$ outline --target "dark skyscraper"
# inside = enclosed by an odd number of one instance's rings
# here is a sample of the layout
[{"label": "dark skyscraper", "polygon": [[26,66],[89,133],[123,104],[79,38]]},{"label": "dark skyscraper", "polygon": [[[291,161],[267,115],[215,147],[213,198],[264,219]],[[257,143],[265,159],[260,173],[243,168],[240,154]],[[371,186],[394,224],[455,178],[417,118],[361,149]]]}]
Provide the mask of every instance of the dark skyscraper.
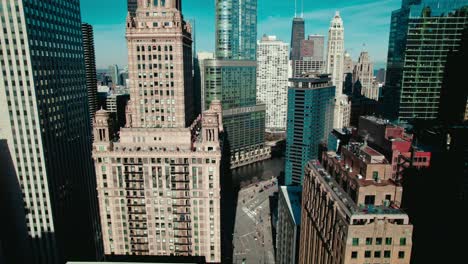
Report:
[{"label": "dark skyscraper", "polygon": [[468,22],[468,0],[450,1],[408,0],[403,2],[402,8],[393,12],[390,33],[386,83],[384,91],[384,110],[386,118],[404,123],[417,119],[434,119],[438,117],[441,87],[448,51],[457,51],[460,45],[462,33]]},{"label": "dark skyscraper", "polygon": [[0,138],[6,139],[22,193],[28,234],[33,253],[31,263],[61,264],[68,260],[92,260],[98,258],[101,240],[96,199],[97,195],[91,156],[91,132],[88,105],[88,92],[86,86],[86,72],[82,39],[80,5],[80,0],[57,1],[39,0],[0,1],[0,23],[3,29],[0,33],[1,46],[5,52],[0,53],[1,69],[10,69],[0,72]]},{"label": "dark skyscraper", "polygon": [[305,38],[305,24],[304,19],[299,17],[295,17],[293,20],[292,26],[291,45],[290,59],[294,61],[295,60],[300,60],[301,58],[301,43]]},{"label": "dark skyscraper", "polygon": [[97,110],[97,81],[96,66],[95,57],[94,40],[93,27],[89,24],[83,23],[81,27],[83,38],[83,46],[84,56],[86,71],[86,83],[88,95],[88,99],[90,118],[91,119],[90,124],[92,124],[92,121]]}]

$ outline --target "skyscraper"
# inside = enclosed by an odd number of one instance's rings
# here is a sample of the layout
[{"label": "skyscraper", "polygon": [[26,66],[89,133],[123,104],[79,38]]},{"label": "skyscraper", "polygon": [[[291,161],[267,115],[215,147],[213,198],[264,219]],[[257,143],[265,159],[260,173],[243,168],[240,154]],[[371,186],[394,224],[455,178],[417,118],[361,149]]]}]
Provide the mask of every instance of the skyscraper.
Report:
[{"label": "skyscraper", "polygon": [[81,27],[83,38],[83,46],[85,63],[86,71],[86,83],[88,94],[88,101],[90,117],[91,118],[90,123],[91,125],[94,115],[97,110],[97,82],[96,65],[95,58],[94,39],[93,28],[90,24],[82,23]]},{"label": "skyscraper", "polygon": [[417,1],[403,1],[401,9],[392,12],[392,20],[390,33],[386,83],[384,90],[384,108],[386,118],[404,123],[417,119],[427,120],[438,118],[441,88],[448,51],[457,51],[460,46],[462,34],[468,23],[468,0],[452,1],[441,1],[419,0]]},{"label": "skyscraper", "polygon": [[210,52],[199,52],[194,60],[194,89],[195,97],[194,95],[195,103],[195,109],[200,113],[208,108],[205,105],[205,95],[204,97],[205,92],[204,81],[203,83],[205,72],[205,60],[214,59],[214,53]]},{"label": "skyscraper", "polygon": [[257,101],[261,104],[266,104],[266,130],[271,132],[280,131],[284,132],[286,129],[287,103],[288,77],[288,66],[289,61],[288,57],[289,51],[289,46],[284,42],[277,40],[275,36],[265,36],[258,42],[257,61]]},{"label": "skyscraper", "polygon": [[361,94],[370,99],[378,100],[379,94],[379,88],[374,79],[374,70],[373,63],[370,59],[368,52],[364,51],[360,55],[358,61],[354,67],[353,74],[353,84],[359,82],[361,89]]},{"label": "skyscraper", "polygon": [[100,206],[101,225],[103,229],[104,250],[107,255],[125,255],[204,256],[208,262],[220,263],[221,259],[220,194],[221,137],[223,127],[221,102],[216,100],[212,101],[208,110],[196,118],[193,117],[191,25],[183,19],[181,0],[152,1],[140,0],[138,4],[136,15],[127,17],[127,37],[129,57],[130,101],[127,108],[125,128],[121,128],[120,133],[115,133],[109,113],[103,110],[97,111],[94,123],[94,140],[93,149]]},{"label": "skyscraper", "polygon": [[336,87],[336,93],[333,128],[342,128],[348,126],[350,122],[350,105],[347,96],[343,94],[344,70],[344,57],[345,53],[344,46],[344,30],[343,21],[338,11],[337,11],[331,22],[328,34],[328,41],[327,64],[326,73],[331,74],[332,78],[332,82]]},{"label": "skyscraper", "polygon": [[86,86],[86,72],[83,48],[80,13],[80,5],[78,0],[52,2],[43,0],[30,1],[24,0],[0,1],[0,24],[3,29],[0,33],[1,48],[0,57],[1,68],[0,77],[0,138],[6,139],[15,170],[22,193],[28,234],[33,252],[29,263],[63,263],[68,259],[97,259],[101,254],[99,245],[101,240],[97,215],[96,189],[93,173],[91,153],[90,119],[88,105],[88,92]]},{"label": "skyscraper", "polygon": [[333,120],[333,112],[335,93],[335,88],[332,84],[328,75],[304,75],[303,77],[290,79],[290,86],[288,90],[288,103],[287,126],[285,174],[285,182],[287,186],[293,184],[298,185],[302,184],[305,166],[310,160],[319,158],[319,144],[323,142],[327,142],[327,137],[332,130]]},{"label": "skyscraper", "polygon": [[291,46],[290,59],[294,61],[295,60],[300,60],[301,58],[301,43],[305,38],[305,23],[303,18],[301,17],[295,17],[293,20],[292,27],[291,42]]},{"label": "skyscraper", "polygon": [[110,65],[108,69],[108,74],[111,78],[112,82],[114,86],[119,85],[119,70],[118,65]]},{"label": "skyscraper", "polygon": [[265,105],[256,105],[256,51],[257,45],[256,41],[257,31],[257,0],[218,0],[216,4],[216,60],[205,60],[205,71],[203,83],[204,89],[204,103],[207,108],[213,100],[221,100],[223,107],[223,123],[226,129],[226,144],[229,148],[231,156],[230,160],[232,168],[238,167],[253,163],[270,157],[270,148],[265,145]]},{"label": "skyscraper", "polygon": [[325,37],[321,35],[309,35],[307,40],[303,40],[301,43],[301,51],[300,56],[301,60],[314,60],[323,61],[325,56],[324,55],[325,51],[324,49]]},{"label": "skyscraper", "polygon": [[257,22],[257,0],[218,0],[216,3],[216,56],[219,59],[234,60],[256,60]]}]

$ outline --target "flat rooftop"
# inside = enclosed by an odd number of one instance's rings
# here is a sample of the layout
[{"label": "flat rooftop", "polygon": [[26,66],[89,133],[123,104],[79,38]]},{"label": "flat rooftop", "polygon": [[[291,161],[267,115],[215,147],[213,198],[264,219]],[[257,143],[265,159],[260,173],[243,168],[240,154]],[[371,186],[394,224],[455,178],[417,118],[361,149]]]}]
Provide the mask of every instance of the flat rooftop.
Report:
[{"label": "flat rooftop", "polygon": [[406,213],[399,208],[392,205],[388,206],[357,205],[354,201],[342,187],[334,179],[322,166],[317,160],[309,162],[308,166],[317,174],[319,179],[328,191],[338,203],[345,213],[350,217],[357,215],[385,215],[386,218],[392,215],[406,215]]}]

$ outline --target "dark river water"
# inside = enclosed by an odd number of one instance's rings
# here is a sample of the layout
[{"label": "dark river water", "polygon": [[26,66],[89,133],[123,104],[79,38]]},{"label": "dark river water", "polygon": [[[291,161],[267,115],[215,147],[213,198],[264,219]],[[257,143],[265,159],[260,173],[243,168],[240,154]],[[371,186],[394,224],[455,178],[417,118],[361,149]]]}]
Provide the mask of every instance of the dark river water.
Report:
[{"label": "dark river water", "polygon": [[232,170],[232,183],[237,186],[243,187],[256,182],[270,179],[273,177],[279,177],[280,173],[284,171],[284,157],[276,157],[269,160],[267,160],[236,169]]}]

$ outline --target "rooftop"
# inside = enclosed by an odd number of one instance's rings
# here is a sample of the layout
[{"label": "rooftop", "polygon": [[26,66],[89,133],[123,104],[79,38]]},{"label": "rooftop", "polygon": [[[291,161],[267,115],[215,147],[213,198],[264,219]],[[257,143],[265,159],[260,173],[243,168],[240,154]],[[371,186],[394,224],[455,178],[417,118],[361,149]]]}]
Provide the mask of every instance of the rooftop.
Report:
[{"label": "rooftop", "polygon": [[301,200],[302,188],[299,186],[281,186],[281,191],[286,201],[291,215],[293,216],[294,222],[296,225],[300,225],[301,221]]},{"label": "rooftop", "polygon": [[401,209],[392,204],[388,206],[357,205],[351,197],[342,188],[334,179],[322,166],[317,159],[313,161],[309,162],[308,167],[312,169],[317,177],[323,184],[327,190],[331,194],[334,199],[340,206],[347,215],[350,218],[357,215],[384,215],[387,217],[390,215],[406,215]]}]

